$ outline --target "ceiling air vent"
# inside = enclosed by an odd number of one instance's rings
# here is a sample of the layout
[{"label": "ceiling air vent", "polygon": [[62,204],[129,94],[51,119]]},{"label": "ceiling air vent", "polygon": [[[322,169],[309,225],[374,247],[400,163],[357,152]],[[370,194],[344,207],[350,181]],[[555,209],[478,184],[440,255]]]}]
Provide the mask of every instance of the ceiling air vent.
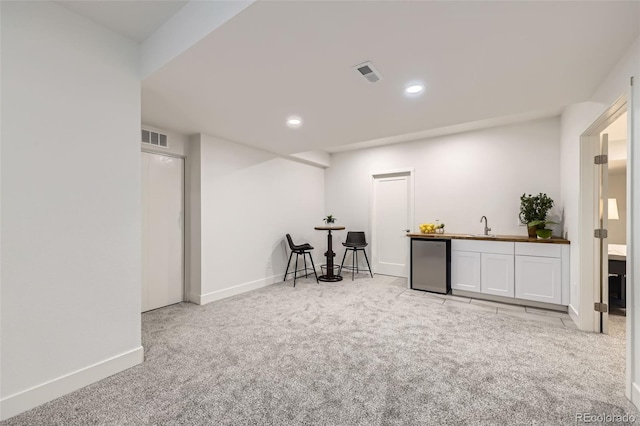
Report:
[{"label": "ceiling air vent", "polygon": [[367,62],[361,64],[354,67],[354,69],[368,81],[371,83],[374,83],[382,79],[382,75],[376,70],[371,62],[367,61]]},{"label": "ceiling air vent", "polygon": [[145,130],[143,129],[141,133],[141,139],[142,143],[167,148],[168,144],[167,135],[151,131]]}]

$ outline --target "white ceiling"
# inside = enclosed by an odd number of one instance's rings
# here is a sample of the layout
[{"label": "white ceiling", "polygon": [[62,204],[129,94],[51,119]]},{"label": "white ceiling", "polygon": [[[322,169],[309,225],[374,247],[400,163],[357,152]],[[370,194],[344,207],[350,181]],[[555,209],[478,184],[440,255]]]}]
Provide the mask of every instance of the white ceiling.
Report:
[{"label": "white ceiling", "polygon": [[124,1],[114,0],[105,1],[95,0],[84,1],[80,0],[58,0],[55,1],[65,7],[137,42],[142,42],[151,35],[154,31],[188,2],[188,0],[165,0],[159,1],[155,0],[128,0]]},{"label": "white ceiling", "polygon": [[[488,125],[558,114],[565,105],[587,100],[639,33],[640,2],[545,1],[541,2],[419,2],[257,1],[142,82],[142,119],[146,124],[187,134],[200,132],[284,154],[320,149],[336,151],[352,146],[362,147],[374,143],[389,143]],[[66,6],[140,42],[186,2],[161,2],[61,1]],[[384,77],[372,86],[351,68],[370,59]],[[424,95],[410,100],[403,95],[403,86],[412,79],[423,79],[427,86]],[[285,125],[286,117],[295,114],[304,118],[303,127],[293,130]]]}]

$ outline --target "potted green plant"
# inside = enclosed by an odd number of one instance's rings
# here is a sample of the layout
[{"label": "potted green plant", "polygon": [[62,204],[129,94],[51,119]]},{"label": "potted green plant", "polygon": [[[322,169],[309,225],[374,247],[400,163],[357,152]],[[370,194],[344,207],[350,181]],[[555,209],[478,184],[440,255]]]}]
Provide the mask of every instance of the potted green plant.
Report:
[{"label": "potted green plant", "polygon": [[528,223],[528,227],[536,227],[536,232],[537,238],[542,239],[550,239],[553,231],[551,229],[547,229],[544,227],[548,224],[557,224],[557,222],[550,221],[544,220],[536,220]]},{"label": "potted green plant", "polygon": [[530,238],[537,238],[536,230],[540,227],[540,229],[544,229],[544,224],[541,222],[546,222],[546,218],[549,211],[554,206],[554,201],[544,193],[539,193],[538,195],[524,194],[520,197],[521,202],[519,218],[522,223],[528,225],[528,234]]},{"label": "potted green plant", "polygon": [[336,222],[337,218],[333,217],[333,215],[327,215],[323,220],[327,226],[331,226],[332,225]]}]

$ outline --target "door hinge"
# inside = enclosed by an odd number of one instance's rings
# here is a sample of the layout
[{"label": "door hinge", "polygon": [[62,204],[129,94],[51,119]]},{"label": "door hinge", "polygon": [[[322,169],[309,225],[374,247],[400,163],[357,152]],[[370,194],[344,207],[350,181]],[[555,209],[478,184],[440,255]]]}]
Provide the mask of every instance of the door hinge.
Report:
[{"label": "door hinge", "polygon": [[594,232],[594,237],[597,238],[602,239],[607,238],[608,234],[608,233],[607,229],[595,229]]},{"label": "door hinge", "polygon": [[608,156],[604,154],[600,154],[602,155],[596,155],[594,158],[594,164],[599,165],[608,163]]},{"label": "door hinge", "polygon": [[596,302],[595,304],[594,302],[594,309],[596,312],[600,312],[604,313],[608,312],[608,305],[605,303],[600,303]]}]

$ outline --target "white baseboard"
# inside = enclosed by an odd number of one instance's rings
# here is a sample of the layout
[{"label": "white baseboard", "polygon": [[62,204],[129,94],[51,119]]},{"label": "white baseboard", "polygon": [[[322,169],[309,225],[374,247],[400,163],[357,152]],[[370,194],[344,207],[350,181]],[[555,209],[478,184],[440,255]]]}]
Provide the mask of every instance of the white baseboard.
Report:
[{"label": "white baseboard", "polygon": [[578,312],[573,305],[569,304],[568,307],[568,313],[573,321],[579,326],[580,317]]},{"label": "white baseboard", "polygon": [[195,293],[189,293],[188,296],[187,301],[196,304],[200,304],[200,295],[199,295]]},{"label": "white baseboard", "polygon": [[540,302],[516,298],[514,297],[501,296],[463,290],[452,289],[450,294],[469,298],[486,300],[521,306],[526,306],[551,310],[562,312],[567,312],[567,306],[566,306],[544,302]]},{"label": "white baseboard", "polygon": [[219,290],[201,295],[193,295],[192,302],[202,305],[226,298],[271,285],[282,280],[283,274],[273,275],[273,276],[237,285],[224,289]]},{"label": "white baseboard", "polygon": [[640,410],[640,387],[637,383],[633,383],[632,386],[632,391],[631,400],[634,405]]},{"label": "white baseboard", "polygon": [[144,347],[139,347],[124,353],[73,372],[25,390],[6,397],[0,400],[0,420],[4,420],[86,386],[139,364],[144,361]]},{"label": "white baseboard", "polygon": [[575,317],[574,320],[578,318],[579,318],[579,314],[577,310],[573,307],[574,306],[570,304],[568,305],[569,309],[568,312],[570,316]]},{"label": "white baseboard", "polygon": [[[585,331],[581,324],[581,320],[582,320],[578,312],[573,305],[569,304],[568,309],[568,313],[570,317],[574,323],[578,328],[579,329]],[[592,331],[594,330],[590,330],[588,331]]]}]

